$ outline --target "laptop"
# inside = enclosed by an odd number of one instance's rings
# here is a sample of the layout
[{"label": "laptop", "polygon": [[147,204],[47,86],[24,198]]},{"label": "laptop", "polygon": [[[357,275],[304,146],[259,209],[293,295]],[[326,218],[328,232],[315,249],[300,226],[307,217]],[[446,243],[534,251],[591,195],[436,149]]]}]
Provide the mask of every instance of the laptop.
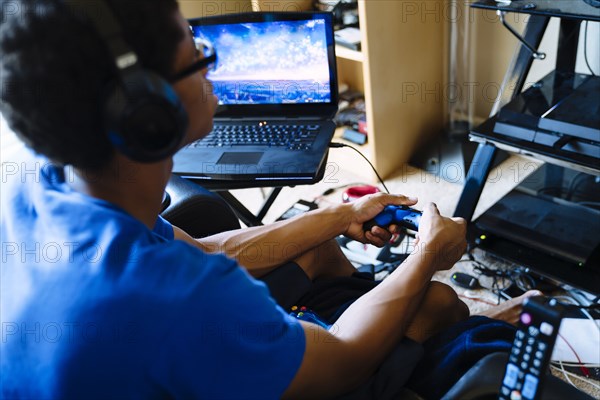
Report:
[{"label": "laptop", "polygon": [[254,186],[280,186],[315,183],[322,178],[326,163],[329,145],[336,127],[332,119],[338,108],[338,88],[331,13],[252,12],[194,19],[190,23],[195,38],[208,41],[214,45],[218,55],[218,64],[207,76],[213,83],[219,102],[214,120],[214,129],[207,137],[184,148],[175,155],[173,172],[183,177],[209,181],[249,182]]}]

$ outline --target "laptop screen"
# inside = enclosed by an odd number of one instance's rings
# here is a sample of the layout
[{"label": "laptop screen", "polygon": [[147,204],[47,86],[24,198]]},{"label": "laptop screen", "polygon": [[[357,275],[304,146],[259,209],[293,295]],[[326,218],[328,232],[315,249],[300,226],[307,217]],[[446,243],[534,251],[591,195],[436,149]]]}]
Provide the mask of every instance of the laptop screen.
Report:
[{"label": "laptop screen", "polygon": [[247,13],[198,19],[190,21],[195,38],[209,41],[214,45],[218,55],[217,67],[207,75],[214,85],[214,91],[218,98],[221,111],[243,109],[246,114],[249,107],[267,111],[306,111],[316,106],[337,105],[337,86],[330,13]]}]

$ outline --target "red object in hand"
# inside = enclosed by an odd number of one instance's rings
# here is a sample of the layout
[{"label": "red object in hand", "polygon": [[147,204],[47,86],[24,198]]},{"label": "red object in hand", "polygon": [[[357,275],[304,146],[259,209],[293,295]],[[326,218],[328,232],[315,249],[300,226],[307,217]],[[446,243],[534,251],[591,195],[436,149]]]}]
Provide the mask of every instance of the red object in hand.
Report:
[{"label": "red object in hand", "polygon": [[353,201],[366,195],[378,193],[380,191],[377,187],[368,185],[364,185],[362,186],[354,186],[349,188],[343,192],[342,197],[343,202],[345,203]]}]

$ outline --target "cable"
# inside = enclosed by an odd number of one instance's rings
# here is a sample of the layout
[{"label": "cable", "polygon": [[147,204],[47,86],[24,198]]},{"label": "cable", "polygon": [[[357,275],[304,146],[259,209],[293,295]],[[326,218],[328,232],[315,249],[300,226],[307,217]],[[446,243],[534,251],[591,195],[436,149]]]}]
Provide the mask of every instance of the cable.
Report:
[{"label": "cable", "polygon": [[[590,379],[587,379],[565,370],[554,366],[555,365],[551,365],[551,367],[560,370],[562,370],[565,376],[568,375],[573,378],[575,378],[584,382],[588,384],[597,389],[600,389],[600,385],[597,384],[593,382],[592,383]],[[571,379],[566,379],[574,386],[575,386],[572,381],[569,380]],[[562,367],[562,363],[560,363],[561,365]]]},{"label": "cable", "polygon": [[566,198],[567,200],[571,200],[573,195],[580,184],[581,182],[579,181],[584,181],[588,175],[586,173],[580,172],[573,178],[572,178],[571,182],[567,191]]},{"label": "cable", "polygon": [[[585,367],[584,367],[580,357],[571,344],[559,333],[558,332],[558,336],[562,339],[572,352],[577,360],[580,369],[584,376],[589,378],[590,376],[589,370]],[[558,362],[562,363],[562,360]]]},{"label": "cable", "polygon": [[352,146],[343,143],[333,142],[329,144],[330,149],[331,148],[342,148],[346,147],[351,149],[358,153],[358,154],[366,160],[371,167],[384,188],[388,194],[391,194],[389,190],[373,165],[368,159],[366,156],[365,156],[358,150]]},{"label": "cable", "polygon": [[[582,365],[588,368],[600,368],[600,364],[586,363],[578,364],[580,363],[568,362],[562,361],[563,365],[567,367],[578,367],[581,365]],[[559,362],[557,361],[552,361],[555,362]]]},{"label": "cable", "polygon": [[597,76],[596,75],[590,65],[587,55],[587,48],[588,28],[588,22],[590,22],[586,20],[585,23],[584,46],[583,50],[585,62],[590,72],[593,76]]},{"label": "cable", "polygon": [[562,372],[565,379],[570,385],[576,387],[576,385],[572,382],[567,374],[567,372],[564,368],[562,362],[559,361],[558,363],[560,367],[560,368],[555,367],[552,365],[550,365],[550,366],[560,370]]},{"label": "cable", "polygon": [[[568,295],[563,295],[561,296],[553,296],[553,298],[559,300],[560,304],[567,308],[576,309],[578,310],[588,318],[600,332],[600,327],[591,315],[586,309],[590,308],[590,306],[582,306],[577,300],[573,298]],[[574,355],[578,362],[575,367],[579,368],[584,376],[588,378],[590,377],[590,373],[588,368],[581,360],[578,354],[574,348],[566,339],[566,338],[559,333],[558,335],[570,349]],[[564,371],[563,363],[560,359],[559,362],[563,371]],[[566,300],[568,304],[564,303]],[[595,303],[592,307],[596,305]]]}]

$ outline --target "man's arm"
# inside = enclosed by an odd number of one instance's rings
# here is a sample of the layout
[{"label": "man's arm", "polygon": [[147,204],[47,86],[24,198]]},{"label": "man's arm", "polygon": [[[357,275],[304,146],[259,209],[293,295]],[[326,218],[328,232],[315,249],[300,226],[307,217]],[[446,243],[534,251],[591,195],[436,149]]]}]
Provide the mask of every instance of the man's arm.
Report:
[{"label": "man's arm", "polygon": [[[207,253],[223,253],[236,260],[254,276],[262,276],[276,267],[295,259],[310,250],[341,234],[346,234],[354,239],[382,247],[389,239],[391,235],[390,231],[377,227],[368,232],[362,232],[362,223],[376,216],[387,205],[414,205],[416,200],[401,196],[378,194],[361,199],[353,203],[339,205],[306,213],[294,218],[263,226],[247,228],[223,233],[200,239],[194,239],[178,228],[175,229],[175,237],[197,246]],[[352,223],[360,220],[360,224]]]},{"label": "man's arm", "polygon": [[465,235],[466,225],[463,219],[450,219],[441,217],[434,205],[428,205],[425,210],[419,228],[420,242],[416,249],[399,268],[378,286],[352,304],[328,332],[312,324],[303,323],[306,337],[306,348],[304,358],[300,368],[285,394],[285,398],[324,398],[331,397],[350,391],[366,381],[404,336],[408,325],[413,318],[423,298],[434,272],[441,269],[449,269],[460,258],[466,247]]}]

